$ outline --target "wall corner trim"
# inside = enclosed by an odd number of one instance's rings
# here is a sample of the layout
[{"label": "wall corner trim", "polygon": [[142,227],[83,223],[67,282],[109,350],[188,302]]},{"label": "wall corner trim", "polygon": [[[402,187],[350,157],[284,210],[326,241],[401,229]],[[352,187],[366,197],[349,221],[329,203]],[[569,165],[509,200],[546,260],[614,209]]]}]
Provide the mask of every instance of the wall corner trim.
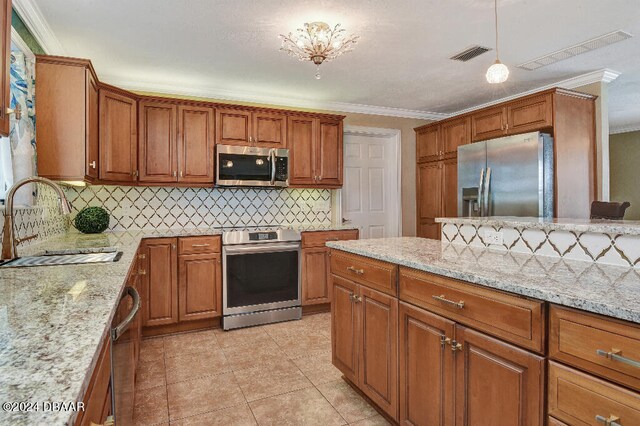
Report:
[{"label": "wall corner trim", "polygon": [[55,35],[45,18],[37,4],[34,0],[13,0],[13,6],[15,10],[22,19],[35,38],[42,47],[46,54],[53,55],[59,55],[63,56],[67,53]]}]

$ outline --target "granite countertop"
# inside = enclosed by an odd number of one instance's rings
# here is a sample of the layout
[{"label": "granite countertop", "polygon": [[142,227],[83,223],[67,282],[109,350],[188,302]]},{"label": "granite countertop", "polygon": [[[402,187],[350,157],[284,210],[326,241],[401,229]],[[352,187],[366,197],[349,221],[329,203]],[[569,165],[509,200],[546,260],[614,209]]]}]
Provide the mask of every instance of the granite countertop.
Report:
[{"label": "granite countertop", "polygon": [[640,324],[640,271],[631,267],[611,266],[589,262],[510,252],[486,248],[480,248],[443,243],[436,240],[411,237],[328,242],[329,247],[420,270],[562,305],[634,322]]},{"label": "granite countertop", "polygon": [[435,221],[439,223],[466,224],[520,228],[531,228],[545,230],[560,230],[580,232],[590,232],[610,234],[635,235],[640,235],[640,221],[620,220],[604,220],[560,218],[508,217],[493,216],[489,217],[472,217],[436,218]]},{"label": "granite countertop", "polygon": [[[221,234],[219,229],[170,229],[166,230],[119,232],[89,235],[70,233],[54,237],[42,243],[29,246],[18,252],[23,255],[39,253],[45,250],[58,250],[115,246],[124,253],[118,262],[95,264],[31,267],[27,268],[0,268],[0,384],[0,402],[24,401],[33,402],[69,402],[82,400],[99,353],[98,349],[108,332],[117,302],[136,251],[142,238]],[[8,412],[0,410],[0,424],[23,425],[46,424],[60,425],[71,422],[75,417],[75,413],[66,411]]]}]

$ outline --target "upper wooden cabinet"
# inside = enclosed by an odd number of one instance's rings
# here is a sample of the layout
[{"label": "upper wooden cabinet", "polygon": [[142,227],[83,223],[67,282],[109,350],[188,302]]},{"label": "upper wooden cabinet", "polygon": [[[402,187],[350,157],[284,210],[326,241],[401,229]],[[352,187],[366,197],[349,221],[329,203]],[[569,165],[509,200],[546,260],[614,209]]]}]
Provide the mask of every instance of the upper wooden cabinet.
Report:
[{"label": "upper wooden cabinet", "polygon": [[245,109],[220,108],[216,110],[216,124],[217,130],[216,143],[230,145],[250,145],[263,147],[286,148],[287,144],[286,135],[286,123],[287,119],[284,113],[253,111]]},{"label": "upper wooden cabinet", "polygon": [[132,182],[137,180],[138,171],[137,166],[137,105],[136,100],[133,96],[121,91],[107,88],[101,88],[99,105],[100,111],[100,160],[99,175],[101,180],[112,182]]},{"label": "upper wooden cabinet", "polygon": [[214,179],[213,152],[214,148],[213,137],[213,122],[214,112],[212,108],[181,104],[174,102],[142,100],[139,104],[139,152],[140,182],[155,183],[171,182],[188,183],[213,183]]},{"label": "upper wooden cabinet", "polygon": [[177,170],[178,164],[176,140],[177,134],[176,126],[177,106],[168,103],[141,101],[138,108],[139,112],[139,182],[177,182]]},{"label": "upper wooden cabinet", "polygon": [[438,159],[441,149],[440,126],[436,124],[416,130],[416,156],[418,162],[432,161]]},{"label": "upper wooden cabinet", "polygon": [[505,107],[500,106],[500,107],[491,108],[474,114],[471,116],[472,138],[472,142],[504,136],[506,135],[507,123],[507,115]]},{"label": "upper wooden cabinet", "polygon": [[442,142],[441,155],[448,157],[457,156],[457,147],[471,143],[471,121],[469,117],[461,117],[463,118],[447,121],[441,125],[441,136]]},{"label": "upper wooden cabinet", "polygon": [[0,135],[4,136],[8,136],[10,131],[10,122],[8,109],[10,108],[10,74],[11,52],[11,32],[12,4],[12,0],[2,0],[0,3],[0,11],[1,15],[0,20],[1,24],[0,29],[0,44],[2,51],[0,64],[1,68],[0,75]]},{"label": "upper wooden cabinet", "polygon": [[338,188],[342,186],[343,178],[343,170],[342,166],[343,158],[343,127],[341,119],[316,118],[305,116],[292,116],[288,117],[289,136],[288,141],[290,150],[289,183],[293,186],[306,186],[320,188]]},{"label": "upper wooden cabinet", "polygon": [[214,124],[215,116],[214,109],[209,107],[186,105],[178,105],[178,112],[178,181],[193,183],[213,183],[214,179]]},{"label": "upper wooden cabinet", "polygon": [[38,76],[36,91],[38,114],[37,126],[38,142],[36,146],[38,158],[38,175],[57,180],[92,181],[98,178],[99,157],[98,142],[99,133],[98,124],[98,85],[95,73],[89,61],[47,56],[36,56],[36,72]]}]

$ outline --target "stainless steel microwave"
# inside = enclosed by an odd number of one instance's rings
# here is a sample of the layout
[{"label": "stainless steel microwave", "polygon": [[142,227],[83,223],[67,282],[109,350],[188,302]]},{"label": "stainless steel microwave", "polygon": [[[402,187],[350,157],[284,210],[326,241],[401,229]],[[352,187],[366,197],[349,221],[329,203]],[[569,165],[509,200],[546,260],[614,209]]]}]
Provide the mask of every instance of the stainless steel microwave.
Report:
[{"label": "stainless steel microwave", "polygon": [[285,149],[242,146],[216,145],[216,186],[244,187],[287,187],[289,179],[289,150]]}]

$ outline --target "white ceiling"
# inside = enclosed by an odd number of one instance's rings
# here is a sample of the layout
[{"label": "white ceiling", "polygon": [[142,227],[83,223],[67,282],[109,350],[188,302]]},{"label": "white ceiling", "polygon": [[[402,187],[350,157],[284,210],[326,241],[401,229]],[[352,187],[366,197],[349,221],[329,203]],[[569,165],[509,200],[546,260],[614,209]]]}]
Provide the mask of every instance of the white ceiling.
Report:
[{"label": "white ceiling", "polygon": [[[370,105],[447,114],[606,67],[622,73],[610,86],[610,122],[612,127],[640,127],[640,7],[637,0],[499,0],[501,60],[510,66],[511,76],[504,85],[489,85],[484,78],[485,69],[494,61],[494,50],[466,63],[452,62],[449,57],[472,44],[494,47],[493,0],[418,0],[400,1],[378,0],[109,0],[14,0],[38,8],[59,44],[58,53],[91,59],[101,80],[138,89],[225,95],[242,100],[295,99]],[[296,61],[279,50],[280,42],[277,36],[313,20],[324,20],[332,24],[341,22],[348,31],[362,35],[355,51],[322,66],[322,80],[314,80],[314,65]],[[515,65],[554,51],[618,29],[630,32],[634,38],[533,71],[518,70]]]}]

